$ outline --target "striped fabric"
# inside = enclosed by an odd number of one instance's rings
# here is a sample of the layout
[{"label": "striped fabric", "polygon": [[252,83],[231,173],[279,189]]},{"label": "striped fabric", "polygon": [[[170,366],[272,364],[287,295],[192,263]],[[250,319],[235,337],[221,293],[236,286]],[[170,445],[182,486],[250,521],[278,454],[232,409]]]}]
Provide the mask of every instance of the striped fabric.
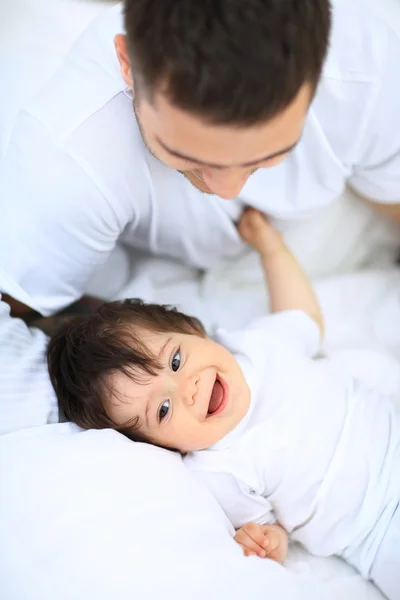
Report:
[{"label": "striped fabric", "polygon": [[58,411],[57,402],[48,376],[45,355],[47,337],[40,331],[33,328],[28,328],[24,322],[10,316],[9,305],[2,301],[0,295],[0,434],[6,433],[50,423],[58,423]]}]

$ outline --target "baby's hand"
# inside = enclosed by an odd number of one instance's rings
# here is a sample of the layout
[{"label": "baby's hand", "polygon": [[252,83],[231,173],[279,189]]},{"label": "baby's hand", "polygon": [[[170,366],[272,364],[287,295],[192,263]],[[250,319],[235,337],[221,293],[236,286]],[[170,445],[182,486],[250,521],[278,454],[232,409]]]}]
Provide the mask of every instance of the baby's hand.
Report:
[{"label": "baby's hand", "polygon": [[288,550],[288,536],[285,530],[280,526],[276,524],[272,525],[261,525],[251,522],[238,529],[234,538],[242,548],[246,556],[256,555],[262,558],[269,558],[283,564],[286,559]]},{"label": "baby's hand", "polygon": [[267,255],[272,254],[281,249],[284,245],[283,239],[281,234],[273,228],[263,213],[253,208],[247,208],[242,214],[238,224],[238,230],[242,239],[256,250],[261,255]]}]

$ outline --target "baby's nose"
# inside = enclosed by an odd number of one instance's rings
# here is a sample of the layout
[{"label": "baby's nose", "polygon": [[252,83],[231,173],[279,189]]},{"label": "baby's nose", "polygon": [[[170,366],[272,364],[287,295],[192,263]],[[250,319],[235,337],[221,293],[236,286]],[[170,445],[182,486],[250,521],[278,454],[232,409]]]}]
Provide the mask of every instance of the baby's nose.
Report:
[{"label": "baby's nose", "polygon": [[182,393],[184,402],[187,406],[191,406],[195,403],[196,399],[197,389],[197,380],[193,378],[183,381],[182,388]]}]

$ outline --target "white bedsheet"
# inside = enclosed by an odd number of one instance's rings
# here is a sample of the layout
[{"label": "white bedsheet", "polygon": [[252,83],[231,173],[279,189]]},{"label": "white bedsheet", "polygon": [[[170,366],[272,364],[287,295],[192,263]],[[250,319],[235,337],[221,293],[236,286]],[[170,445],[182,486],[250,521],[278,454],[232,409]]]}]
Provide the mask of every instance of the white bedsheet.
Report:
[{"label": "white bedsheet", "polygon": [[[394,266],[335,275],[317,281],[315,285],[325,318],[326,328],[325,351],[348,348],[378,348],[388,351],[400,360],[400,269]],[[131,296],[143,296],[152,301],[176,303],[203,319],[210,326],[223,320],[225,327],[233,327],[239,323],[243,324],[252,317],[265,311],[267,300],[261,275],[252,257],[246,257],[247,269],[240,265],[221,273],[196,276],[184,268],[159,259],[144,258],[140,266],[136,265],[137,277],[121,290],[120,297]],[[339,559],[333,558],[324,559],[310,556],[301,547],[292,547],[286,567],[307,578],[320,582],[337,595],[338,600],[377,600],[383,597],[372,585],[364,581],[354,570]],[[116,254],[114,260],[119,262]]]},{"label": "white bedsheet", "polygon": [[[393,266],[393,253],[396,237],[393,230],[348,196],[304,227],[294,227],[288,236],[291,245],[296,251],[314,279],[326,319],[326,346],[327,350],[357,345],[389,348],[400,360],[400,271]],[[243,325],[252,316],[263,313],[267,306],[265,290],[256,257],[250,253],[235,265],[223,266],[206,275],[199,274],[168,261],[147,257],[134,261],[120,246],[90,284],[90,291],[100,293],[105,297],[141,296],[149,300],[178,304],[184,309],[199,316],[211,330],[215,324],[231,327]],[[5,143],[15,110],[56,67],[76,35],[97,12],[104,7],[104,2],[44,0],[38,3],[28,0],[13,0],[12,5],[4,2],[0,8],[0,51],[4,60],[0,67],[12,70],[11,55],[21,60],[25,50],[26,63],[30,68],[30,78],[3,97],[2,115],[8,115],[0,124],[0,142]],[[339,559],[319,559],[308,555],[300,548],[292,548],[287,567],[306,577],[320,581],[337,594],[338,600],[378,600],[383,596]],[[399,0],[386,0],[381,6],[390,18]],[[42,61],[39,66],[30,53],[33,48],[38,51]],[[318,255],[313,250],[316,238],[320,241]],[[369,265],[368,271],[356,272],[361,265]],[[400,23],[400,10],[392,15]],[[322,274],[330,274],[327,278],[321,279]],[[45,53],[50,46],[52,55]],[[41,43],[38,47],[38,31]]]}]

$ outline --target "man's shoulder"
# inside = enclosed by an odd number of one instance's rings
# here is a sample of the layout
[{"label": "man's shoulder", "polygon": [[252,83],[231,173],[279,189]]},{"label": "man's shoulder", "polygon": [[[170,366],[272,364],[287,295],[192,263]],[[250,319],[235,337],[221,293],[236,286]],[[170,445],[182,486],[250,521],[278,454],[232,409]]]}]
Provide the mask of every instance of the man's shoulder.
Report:
[{"label": "man's shoulder", "polygon": [[84,122],[116,98],[126,87],[119,71],[119,66],[114,47],[114,36],[123,31],[122,15],[120,5],[102,14],[90,24],[77,40],[68,53],[60,67],[38,92],[25,108],[30,115],[42,124],[50,135],[59,141],[65,140]]},{"label": "man's shoulder", "polygon": [[[120,190],[126,190],[134,184],[137,195],[147,187],[145,172],[146,152],[134,114],[131,98],[125,94],[126,86],[121,76],[114,46],[114,36],[123,30],[123,26],[120,5],[104,12],[89,25],[70,50],[60,67],[23,109],[16,120],[11,138],[9,161],[15,160],[15,146],[18,146],[18,158],[31,154],[33,148],[44,148],[54,169],[60,173],[68,172],[71,179],[71,168],[85,173],[107,197],[117,191],[120,202],[127,195]],[[35,157],[38,173],[43,172],[44,150]],[[130,169],[124,169],[124,164],[130,164]],[[126,203],[132,202],[127,196]],[[128,177],[130,185],[125,185]],[[45,168],[50,168],[48,161]]]},{"label": "man's shoulder", "polygon": [[359,83],[373,86],[378,84],[384,65],[387,46],[387,26],[380,17],[372,0],[332,0],[332,27],[329,50],[322,73],[322,79],[341,82],[345,85],[349,83]]},{"label": "man's shoulder", "polygon": [[333,0],[332,7],[333,23],[330,46],[317,92],[312,104],[311,113],[318,130],[324,137],[324,144],[329,146],[335,157],[344,165],[351,165],[356,161],[359,139],[365,135],[368,117],[374,105],[378,91],[388,84],[385,72],[387,62],[388,42],[390,34],[389,27],[378,15],[374,3],[369,0]]},{"label": "man's shoulder", "polygon": [[[43,217],[48,222],[52,217],[55,224],[62,214],[69,228],[92,225],[98,234],[109,240],[121,232],[140,207],[148,205],[147,155],[134,114],[131,101],[124,93],[124,83],[120,75],[113,43],[114,36],[122,25],[120,12],[113,9],[93,22],[77,41],[58,70],[17,117],[2,163],[0,182],[1,191],[11,199],[2,231],[15,217],[16,212],[33,215],[36,223]],[[34,236],[34,229],[29,224],[29,235]],[[11,244],[7,232],[5,245]]]}]

